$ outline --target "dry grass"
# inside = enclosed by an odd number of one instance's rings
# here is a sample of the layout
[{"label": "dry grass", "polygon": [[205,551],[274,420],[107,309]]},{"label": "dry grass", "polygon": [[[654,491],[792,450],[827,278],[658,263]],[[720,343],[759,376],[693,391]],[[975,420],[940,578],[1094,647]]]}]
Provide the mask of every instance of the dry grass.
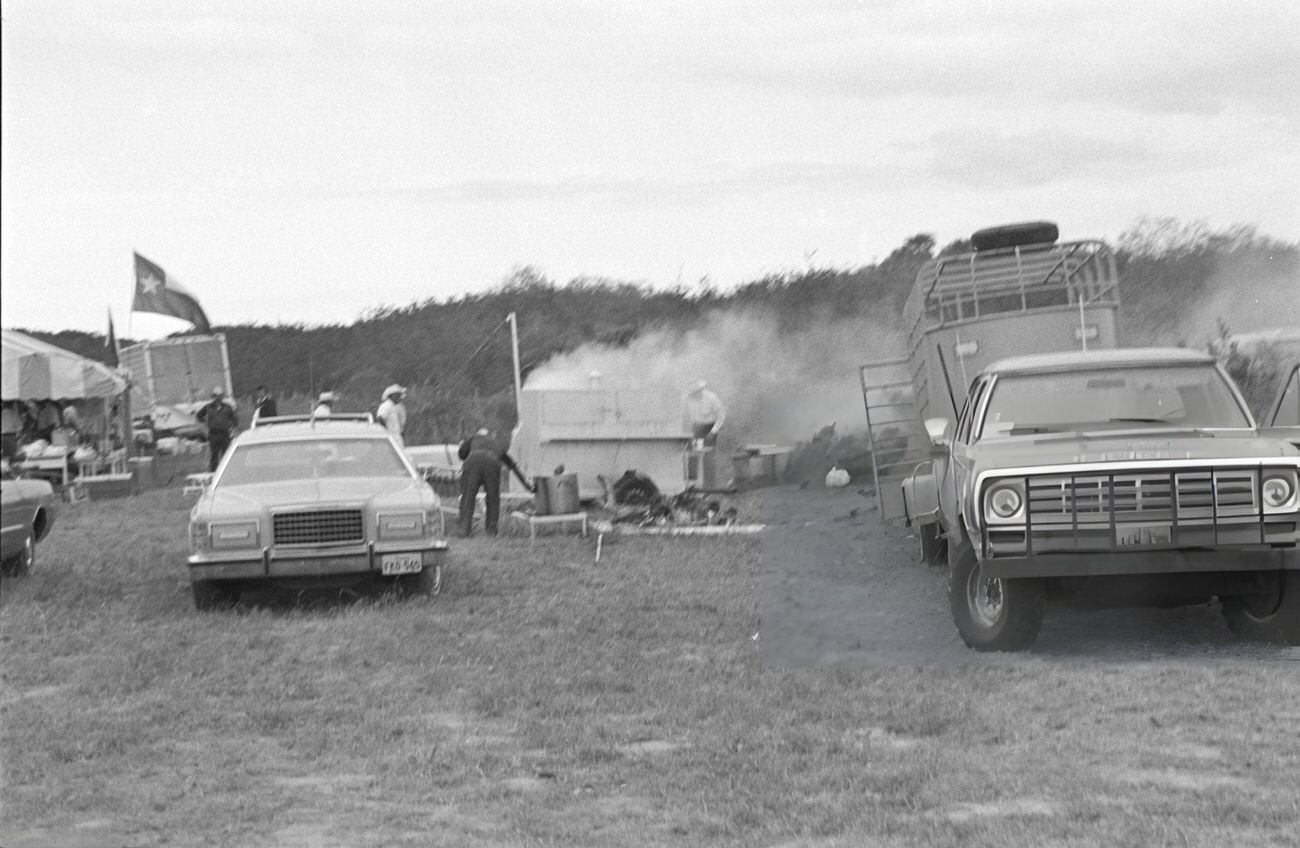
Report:
[{"label": "dry grass", "polygon": [[1290,663],[1080,666],[763,669],[757,656],[759,544],[754,539],[620,540],[593,562],[593,544],[573,538],[473,540],[457,545],[443,595],[430,601],[390,597],[274,599],[227,613],[195,614],[183,567],[186,506],[174,490],[67,508],[30,578],[4,581],[0,619],[3,659],[0,845],[422,846],[531,845],[1007,846],[1293,845],[1300,828],[1300,679]]}]

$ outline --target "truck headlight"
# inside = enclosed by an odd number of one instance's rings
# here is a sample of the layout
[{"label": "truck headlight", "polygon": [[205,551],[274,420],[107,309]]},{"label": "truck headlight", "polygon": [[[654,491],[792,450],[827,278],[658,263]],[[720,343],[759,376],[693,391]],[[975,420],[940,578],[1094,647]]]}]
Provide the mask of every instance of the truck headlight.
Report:
[{"label": "truck headlight", "polygon": [[1261,494],[1265,511],[1270,512],[1286,511],[1295,507],[1296,503],[1296,476],[1294,472],[1283,471],[1265,472],[1261,484]]},{"label": "truck headlight", "polygon": [[417,512],[407,513],[383,514],[378,515],[378,536],[380,540],[409,539],[419,538],[425,534],[424,526],[426,521],[423,513]]},{"label": "truck headlight", "polygon": [[240,522],[213,522],[209,528],[209,536],[213,550],[252,548],[259,547],[259,525],[257,521],[242,521]]},{"label": "truck headlight", "polygon": [[1006,522],[1018,518],[1023,510],[1024,502],[1020,483],[997,483],[988,489],[985,498],[985,515],[987,520],[995,522]]}]

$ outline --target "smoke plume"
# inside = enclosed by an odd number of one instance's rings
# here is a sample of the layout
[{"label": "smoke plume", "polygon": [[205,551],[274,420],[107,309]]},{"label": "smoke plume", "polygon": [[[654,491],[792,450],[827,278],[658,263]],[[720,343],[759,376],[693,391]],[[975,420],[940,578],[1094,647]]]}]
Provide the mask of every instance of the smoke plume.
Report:
[{"label": "smoke plume", "polygon": [[809,439],[815,432],[834,422],[840,434],[866,428],[858,367],[872,360],[902,355],[902,334],[882,321],[854,318],[805,323],[799,330],[784,330],[778,317],[763,310],[716,310],[691,330],[654,329],[640,335],[623,347],[588,345],[550,360],[529,374],[525,389],[583,388],[593,385],[656,398],[670,417],[680,416],[681,398],[691,382],[704,379],[726,404],[725,441],[733,445],[756,443],[789,444]]}]

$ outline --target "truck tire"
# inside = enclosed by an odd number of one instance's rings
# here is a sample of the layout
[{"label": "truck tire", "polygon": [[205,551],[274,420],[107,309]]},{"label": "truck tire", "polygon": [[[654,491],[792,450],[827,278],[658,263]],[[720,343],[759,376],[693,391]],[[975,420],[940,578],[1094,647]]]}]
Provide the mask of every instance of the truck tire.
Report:
[{"label": "truck tire", "polygon": [[1278,571],[1266,577],[1265,589],[1258,594],[1225,596],[1221,598],[1223,615],[1230,631],[1246,639],[1300,645],[1300,572]]},{"label": "truck tire", "polygon": [[1059,237],[1059,230],[1055,222],[1037,221],[991,227],[977,231],[971,235],[971,243],[975,251],[1002,249],[1026,245],[1054,243]]},{"label": "truck tire", "polygon": [[934,566],[946,564],[947,540],[941,535],[939,523],[919,524],[918,529],[922,562],[928,565]]},{"label": "truck tire", "polygon": [[1043,621],[1045,605],[1045,589],[1042,579],[1002,579],[983,577],[974,548],[962,532],[960,538],[951,540],[949,546],[949,598],[952,615],[960,636],[968,647],[978,651],[1024,651],[1035,642]]}]

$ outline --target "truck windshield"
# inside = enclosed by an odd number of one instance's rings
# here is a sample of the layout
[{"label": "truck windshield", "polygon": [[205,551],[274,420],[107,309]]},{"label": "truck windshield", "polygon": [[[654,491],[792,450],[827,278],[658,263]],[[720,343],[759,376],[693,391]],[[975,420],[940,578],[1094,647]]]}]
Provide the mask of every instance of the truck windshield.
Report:
[{"label": "truck windshield", "polygon": [[1185,366],[1153,366],[1041,374],[1005,375],[998,378],[990,398],[979,437],[993,438],[1037,433],[1102,429],[1122,429],[1148,425],[1164,425],[1193,428],[1249,428],[1251,423],[1219,371],[1211,366],[1198,364]]},{"label": "truck windshield", "polygon": [[398,478],[411,476],[388,439],[367,438],[363,439],[311,439],[237,446],[233,450],[217,483],[217,487],[321,478],[360,477]]}]

